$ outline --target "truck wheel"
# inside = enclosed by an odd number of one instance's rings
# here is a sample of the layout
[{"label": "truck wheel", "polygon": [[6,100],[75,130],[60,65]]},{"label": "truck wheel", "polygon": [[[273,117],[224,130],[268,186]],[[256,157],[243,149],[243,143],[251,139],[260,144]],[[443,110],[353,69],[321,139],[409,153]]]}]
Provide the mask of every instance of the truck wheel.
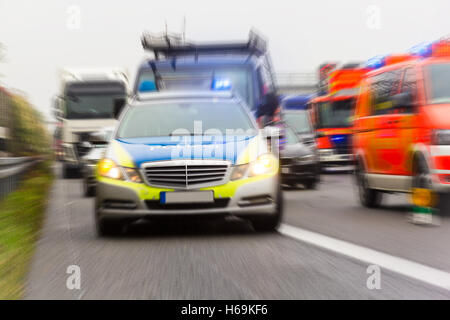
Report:
[{"label": "truck wheel", "polygon": [[359,161],[356,166],[355,172],[356,180],[358,188],[359,197],[361,204],[365,207],[371,208],[378,207],[381,203],[383,194],[379,191],[374,189],[369,188],[365,174],[364,168],[360,161]]},{"label": "truck wheel", "polygon": [[260,215],[249,218],[249,220],[252,224],[255,231],[262,232],[270,232],[275,230],[279,225],[281,221],[283,214],[283,197],[281,187],[279,187],[277,198],[277,207],[275,215]]}]

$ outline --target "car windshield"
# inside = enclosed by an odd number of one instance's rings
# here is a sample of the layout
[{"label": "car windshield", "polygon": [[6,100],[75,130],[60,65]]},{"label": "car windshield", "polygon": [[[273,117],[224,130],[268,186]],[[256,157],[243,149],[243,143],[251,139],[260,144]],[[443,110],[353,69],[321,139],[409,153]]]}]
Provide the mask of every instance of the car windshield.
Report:
[{"label": "car windshield", "polygon": [[65,116],[68,119],[89,119],[110,118],[114,118],[114,106],[117,104],[123,104],[126,97],[126,89],[122,84],[116,83],[107,83],[101,84],[87,83],[77,84],[68,85],[66,93]]},{"label": "car windshield", "polygon": [[349,127],[351,124],[351,118],[353,110],[354,104],[354,99],[345,99],[347,100],[333,101],[328,101],[319,103],[318,106],[319,110],[318,111],[319,120],[318,127],[321,128],[330,128]]},{"label": "car windshield", "polygon": [[151,103],[130,108],[121,123],[118,132],[118,138],[136,138],[160,136],[185,135],[237,135],[252,135],[256,133],[256,129],[247,113],[242,106],[235,102],[227,101],[200,101],[196,102],[167,102]]},{"label": "car windshield", "polygon": [[435,104],[450,103],[450,63],[439,63],[435,64],[432,64],[426,67],[428,71],[429,77],[429,101],[431,104]]},{"label": "car windshield", "polygon": [[309,133],[312,131],[309,120],[308,116],[307,111],[288,111],[284,112],[283,117],[287,124],[293,128],[297,133]]},{"label": "car windshield", "polygon": [[[187,90],[211,90],[214,79],[228,80],[231,85],[231,89],[235,91],[249,106],[253,106],[253,89],[252,74],[249,68],[241,66],[213,67],[198,66],[196,67],[183,68],[179,67],[175,69],[158,69],[159,78],[158,85],[159,90],[174,90],[178,91]],[[145,81],[155,82],[155,77],[153,71],[149,70],[144,72],[139,76],[138,83],[140,84]]]}]

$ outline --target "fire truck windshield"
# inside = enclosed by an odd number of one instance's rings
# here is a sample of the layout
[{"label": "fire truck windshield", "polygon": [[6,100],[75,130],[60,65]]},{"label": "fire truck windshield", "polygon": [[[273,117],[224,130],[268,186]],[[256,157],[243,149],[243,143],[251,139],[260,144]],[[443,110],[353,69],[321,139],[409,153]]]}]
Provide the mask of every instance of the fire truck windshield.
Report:
[{"label": "fire truck windshield", "polygon": [[430,88],[429,92],[430,96],[429,98],[431,104],[437,104],[450,103],[450,63],[441,63],[437,64],[432,64],[428,66],[429,76],[430,74],[429,80],[430,78],[429,84]]},{"label": "fire truck windshield", "polygon": [[330,128],[349,127],[351,124],[351,117],[353,112],[354,106],[354,98],[336,101],[330,101],[320,102],[318,105],[318,128]]}]

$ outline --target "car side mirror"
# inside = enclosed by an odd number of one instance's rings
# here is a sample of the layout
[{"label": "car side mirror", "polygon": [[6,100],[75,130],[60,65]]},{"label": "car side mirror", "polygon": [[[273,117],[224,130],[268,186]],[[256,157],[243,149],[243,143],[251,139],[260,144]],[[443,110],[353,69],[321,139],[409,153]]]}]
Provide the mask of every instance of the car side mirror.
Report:
[{"label": "car side mirror", "polygon": [[265,126],[263,130],[263,135],[268,139],[273,139],[278,138],[281,136],[281,132],[280,128],[273,126]]},{"label": "car side mirror", "polygon": [[125,101],[127,101],[123,98],[119,98],[114,100],[114,106],[113,115],[115,119],[118,119],[120,116],[121,112],[123,109],[125,105]]}]

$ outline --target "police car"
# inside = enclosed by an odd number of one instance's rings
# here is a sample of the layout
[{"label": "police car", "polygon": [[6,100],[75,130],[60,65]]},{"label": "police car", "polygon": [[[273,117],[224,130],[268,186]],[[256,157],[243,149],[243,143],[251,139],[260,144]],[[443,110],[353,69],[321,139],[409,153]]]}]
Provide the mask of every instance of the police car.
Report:
[{"label": "police car", "polygon": [[278,158],[270,150],[263,132],[258,129],[254,118],[243,101],[229,92],[206,91],[202,92],[173,92],[144,93],[131,100],[121,113],[119,124],[97,169],[97,189],[95,207],[95,220],[99,236],[118,233],[126,222],[142,218],[149,219],[153,217],[230,215],[250,220],[256,230],[272,230],[279,224],[282,213],[282,195],[280,189]]}]

